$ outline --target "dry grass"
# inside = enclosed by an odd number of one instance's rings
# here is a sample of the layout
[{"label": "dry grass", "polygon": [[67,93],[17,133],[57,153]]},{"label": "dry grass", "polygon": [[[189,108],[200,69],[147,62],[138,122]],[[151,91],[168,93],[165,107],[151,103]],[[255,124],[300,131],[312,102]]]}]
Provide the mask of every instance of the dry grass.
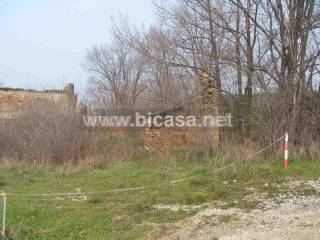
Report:
[{"label": "dry grass", "polygon": [[[112,133],[106,129],[89,129],[84,127],[82,117],[73,109],[59,109],[46,103],[28,107],[15,119],[2,124],[0,127],[0,166],[13,167],[28,165],[47,165],[49,164],[60,165],[66,168],[75,166],[87,169],[100,168],[104,166],[106,162],[129,161],[145,161],[153,163],[165,163],[171,166],[174,166],[181,162],[203,161],[217,166],[231,163],[252,162],[259,162],[267,160],[282,160],[283,156],[282,142],[280,142],[257,155],[252,156],[252,154],[257,152],[265,146],[261,145],[251,141],[244,143],[240,143],[233,137],[228,137],[223,144],[214,147],[204,144],[191,149],[152,150],[146,150],[143,144],[142,137],[130,132],[121,137],[112,137]],[[290,147],[290,158],[301,160],[312,160],[320,158],[319,143],[311,142],[308,146]]]},{"label": "dry grass", "polygon": [[45,165],[48,164],[57,164],[61,165],[78,163],[83,165],[85,160],[88,162],[84,164],[92,164],[93,159],[101,160],[100,148],[103,137],[101,134],[95,133],[93,134],[90,130],[85,128],[82,123],[82,117],[73,108],[67,109],[59,109],[46,103],[26,107],[15,119],[9,120],[1,125],[0,130],[0,138],[1,156],[3,164],[8,164],[8,158],[12,162],[17,162],[22,161],[31,164]]}]

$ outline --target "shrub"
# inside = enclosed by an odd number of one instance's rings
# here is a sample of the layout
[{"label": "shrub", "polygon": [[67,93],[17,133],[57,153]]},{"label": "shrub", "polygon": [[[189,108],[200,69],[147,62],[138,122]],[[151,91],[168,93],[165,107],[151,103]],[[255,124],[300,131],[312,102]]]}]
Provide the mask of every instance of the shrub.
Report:
[{"label": "shrub", "polygon": [[65,109],[61,109],[55,106],[42,102],[26,106],[15,118],[2,123],[0,129],[0,156],[12,159],[28,161],[34,163],[53,164],[76,163],[87,158],[98,157],[99,148],[102,137],[95,133],[94,134],[83,126],[82,116],[72,107]]}]

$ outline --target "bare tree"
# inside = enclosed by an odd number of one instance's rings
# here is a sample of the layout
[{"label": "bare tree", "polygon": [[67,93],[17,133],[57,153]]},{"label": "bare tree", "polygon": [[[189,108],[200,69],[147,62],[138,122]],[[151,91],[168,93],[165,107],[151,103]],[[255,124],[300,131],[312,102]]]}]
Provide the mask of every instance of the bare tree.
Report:
[{"label": "bare tree", "polygon": [[[234,2],[242,11],[256,29],[259,35],[259,40],[265,43],[263,60],[254,66],[255,72],[263,71],[270,80],[268,91],[278,90],[282,100],[277,102],[287,107],[281,123],[285,129],[290,131],[293,138],[300,138],[298,129],[302,127],[297,122],[301,117],[300,111],[302,102],[305,96],[307,89],[310,89],[310,85],[316,73],[313,67],[319,60],[319,50],[318,46],[319,30],[319,17],[316,16],[315,7],[317,1],[297,1],[291,0],[286,2],[277,0],[270,0],[266,1],[258,1],[259,7],[256,15],[252,15],[244,4],[238,2]],[[262,84],[267,84],[264,80]]]},{"label": "bare tree", "polygon": [[[148,88],[145,94],[154,96],[152,98],[168,100],[164,102],[172,102],[172,104],[181,104],[193,97],[194,91],[194,82],[189,72],[184,68],[171,66],[171,65],[165,63],[174,61],[175,53],[172,48],[172,37],[170,32],[167,32],[160,27],[151,27],[147,33],[143,37],[143,44],[146,51],[140,54],[146,58],[147,65],[146,72]],[[154,56],[151,58],[148,56]]]},{"label": "bare tree", "polygon": [[145,63],[141,57],[135,53],[135,51],[124,43],[119,39],[115,38],[113,42],[108,46],[98,47],[96,46],[88,51],[86,68],[91,75],[89,83],[90,95],[100,107],[105,108],[107,107],[115,109],[123,108],[124,109],[130,109],[134,108],[137,102],[138,98],[142,93],[146,87],[143,78],[145,67]]},{"label": "bare tree", "polygon": [[[255,130],[264,131],[258,138],[267,141],[273,141],[282,131],[290,131],[291,137],[296,142],[305,134],[304,127],[310,125],[310,121],[305,121],[305,115],[316,120],[315,113],[306,106],[310,96],[314,96],[315,89],[319,87],[320,62],[319,39],[320,20],[319,15],[319,0],[230,0],[223,2],[216,0],[155,0],[155,7],[158,15],[157,24],[146,31],[131,31],[129,26],[116,27],[114,34],[118,40],[108,50],[99,48],[93,49],[89,56],[89,69],[96,76],[92,82],[96,93],[101,91],[109,95],[105,98],[117,105],[126,105],[125,99],[130,99],[130,103],[145,104],[138,99],[154,97],[161,101],[171,99],[173,104],[190,101],[197,97],[196,80],[199,71],[207,71],[211,83],[207,86],[216,88],[219,94],[218,103],[220,115],[224,113],[226,95],[234,100],[239,122],[238,126],[242,137],[249,138],[253,137],[257,138]],[[131,85],[125,81],[115,82],[115,77],[119,71],[133,55],[136,63],[141,63],[140,67],[131,67],[139,78],[119,78],[130,80]],[[126,59],[122,62],[115,59]],[[315,129],[316,123],[311,128]]]}]

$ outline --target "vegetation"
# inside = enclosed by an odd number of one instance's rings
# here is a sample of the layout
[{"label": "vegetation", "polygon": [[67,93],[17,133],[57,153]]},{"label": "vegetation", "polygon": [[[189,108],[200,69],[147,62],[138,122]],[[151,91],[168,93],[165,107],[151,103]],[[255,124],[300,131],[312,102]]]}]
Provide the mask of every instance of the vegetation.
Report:
[{"label": "vegetation", "polygon": [[[234,114],[234,128],[219,130],[219,148],[203,144],[192,150],[154,151],[143,147],[141,139],[126,132],[121,140],[110,138],[114,132],[84,127],[82,116],[73,105],[70,109],[59,110],[47,103],[32,104],[28,109],[19,109],[19,114],[13,119],[1,119],[0,134],[0,186],[8,195],[7,238],[15,239],[138,239],[158,226],[183,219],[197,212],[199,208],[172,210],[155,206],[172,204],[202,206],[206,203],[222,202],[224,207],[252,208],[256,203],[245,200],[249,188],[272,195],[288,189],[277,188],[274,184],[282,184],[290,177],[306,179],[318,178],[320,174],[320,111],[319,68],[320,64],[319,35],[320,23],[319,0],[310,1],[252,0],[176,0],[170,1],[154,0],[157,17],[154,25],[140,32],[124,20],[114,24],[111,41],[106,45],[89,48],[84,66],[89,74],[87,98],[89,114],[104,115],[111,112],[115,115],[132,115],[139,110],[166,113],[176,108],[200,117],[212,112],[215,107],[220,115],[229,112]],[[285,171],[278,159],[283,153],[275,141],[286,132],[290,134],[290,167]],[[92,192],[98,193],[69,196],[22,196],[17,194],[27,193]],[[233,216],[222,216],[219,222],[226,223],[238,220]],[[133,188],[141,186],[147,187],[130,191],[106,192],[114,189]],[[245,157],[267,145],[271,147],[250,158]],[[310,187],[297,193],[305,195],[316,194]],[[218,169],[231,163],[228,169]],[[23,105],[23,99],[17,105]]]},{"label": "vegetation", "polygon": [[[208,88],[217,90],[217,104],[220,114],[228,110],[224,104],[224,96],[232,96],[237,120],[234,124],[241,140],[245,141],[253,137],[261,143],[271,142],[284,132],[289,132],[292,142],[308,147],[311,141],[319,141],[319,114],[317,110],[319,96],[319,36],[320,22],[319,0],[282,1],[278,0],[229,0],[225,1],[211,0],[154,0],[154,7],[157,14],[153,25],[140,31],[123,18],[113,25],[111,41],[106,45],[93,47],[88,53],[85,66],[91,77],[89,82],[91,103],[99,109],[129,109],[133,111],[149,107],[157,109],[162,108],[167,109],[182,106],[190,112],[195,112],[196,102],[202,97],[197,88],[199,74],[204,72],[209,75]],[[256,137],[257,125],[261,134]],[[220,132],[221,138],[223,142],[223,131]],[[261,96],[258,100],[257,95]]]},{"label": "vegetation", "polygon": [[[153,186],[144,190],[113,193],[102,193],[91,195],[50,197],[46,196],[33,197],[29,196],[8,196],[8,203],[7,236],[11,239],[136,239],[142,236],[157,226],[182,219],[194,214],[196,210],[188,211],[184,209],[177,211],[155,208],[156,205],[176,204],[183,205],[199,205],[217,200],[225,202],[225,207],[233,206],[247,209],[253,207],[252,203],[246,202],[243,198],[248,192],[248,187],[272,194],[278,191],[271,183],[281,183],[291,177],[306,179],[316,178],[320,176],[320,161],[295,161],[290,164],[290,168],[286,172],[278,161],[272,164],[261,163],[241,164],[234,168],[230,168],[220,172],[215,172],[215,167],[209,162],[190,161],[186,162],[178,162],[173,166],[166,163],[152,163],[145,161],[131,161],[127,162],[109,164],[106,168],[93,171],[85,171],[77,168],[47,167],[1,168],[0,173],[0,186],[8,193],[41,193],[103,191],[114,189],[141,186]],[[188,177],[194,175],[200,175],[187,181],[169,185],[169,181]],[[220,221],[225,222],[236,220],[231,217],[223,217]]]}]

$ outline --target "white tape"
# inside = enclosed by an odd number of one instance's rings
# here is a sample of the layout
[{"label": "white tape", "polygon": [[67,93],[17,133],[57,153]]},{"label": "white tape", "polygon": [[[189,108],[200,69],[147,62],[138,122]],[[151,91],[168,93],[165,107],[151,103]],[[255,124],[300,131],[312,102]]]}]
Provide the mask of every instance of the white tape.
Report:
[{"label": "white tape", "polygon": [[[224,167],[210,171],[208,171],[205,173],[192,176],[176,180],[171,181],[166,183],[155,185],[150,185],[137,187],[127,188],[117,189],[102,191],[80,192],[57,193],[8,193],[5,195],[10,196],[28,196],[32,197],[45,196],[72,196],[89,195],[93,195],[109,193],[129,192],[130,191],[139,191],[144,190],[148,188],[153,188],[159,186],[167,185],[171,185],[179,183],[202,176],[211,172],[217,172],[228,168],[236,165],[235,162]],[[267,149],[284,138],[286,136],[284,135],[269,145],[258,151],[248,156],[246,159],[247,160],[266,150]]]},{"label": "white tape", "polygon": [[282,140],[285,136],[284,134],[283,136],[279,138],[270,144],[258,151],[250,155],[245,159],[248,160],[253,157],[257,155],[266,150],[278,142]]},{"label": "white tape", "polygon": [[[38,193],[40,194],[34,193],[10,193],[6,195],[11,196],[30,196],[34,197],[41,196],[56,196],[54,197],[61,196],[73,196],[88,195],[92,195],[110,193],[126,192],[133,191],[137,191],[144,190],[144,189],[157,187],[165,185],[172,185],[174,184],[183,182],[201,176],[202,176],[206,173],[202,174],[200,174],[180,179],[171,181],[166,183],[155,185],[149,185],[137,187],[127,188],[117,189],[102,191],[82,192],[78,192],[58,193]],[[218,168],[220,169],[215,169],[211,171],[205,172],[207,173],[212,172],[217,172],[225,169],[235,165],[236,164],[232,163],[224,167]]]}]

